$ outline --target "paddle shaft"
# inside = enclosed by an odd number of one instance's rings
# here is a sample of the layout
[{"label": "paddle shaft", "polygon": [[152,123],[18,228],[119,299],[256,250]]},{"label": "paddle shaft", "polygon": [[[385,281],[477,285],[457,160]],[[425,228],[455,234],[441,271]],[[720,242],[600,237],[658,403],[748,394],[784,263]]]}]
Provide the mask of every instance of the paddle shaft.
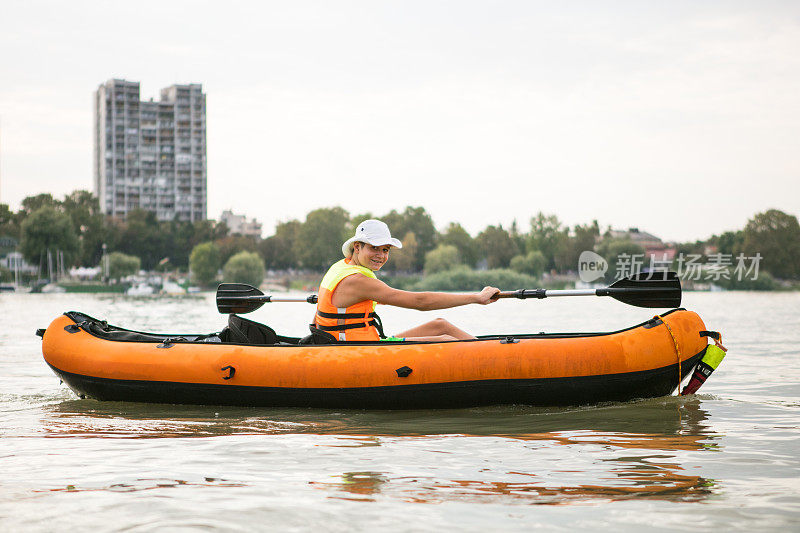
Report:
[{"label": "paddle shaft", "polygon": [[[545,290],[547,289],[522,289],[515,291],[505,291],[498,294],[497,298],[514,298],[523,299],[534,298],[541,299],[549,297],[590,296],[612,296],[626,294],[634,294],[638,292],[645,293],[651,293],[660,291],[668,291],[672,289],[637,288],[634,287],[630,288],[609,288],[587,289]],[[293,302],[303,302],[316,304],[318,300],[318,296],[313,294],[306,297],[277,297],[269,295],[262,295],[240,296],[235,299],[241,301],[270,303]]]},{"label": "paddle shaft", "polygon": [[523,299],[534,298],[541,299],[549,297],[584,296],[606,296],[633,295],[637,293],[646,294],[652,294],[660,292],[667,293],[675,290],[671,288],[638,288],[634,287],[624,288],[619,288],[607,287],[609,288],[587,289],[575,289],[557,290],[535,289],[522,289],[515,291],[500,292],[497,298],[514,298]]},{"label": "paddle shaft", "polygon": [[[248,295],[246,296],[238,296],[234,298],[230,298],[231,300],[258,303],[292,302],[302,302],[316,304],[317,302],[317,295],[310,295],[307,297],[277,297],[269,295]],[[227,297],[222,296],[219,298],[223,300]]]}]

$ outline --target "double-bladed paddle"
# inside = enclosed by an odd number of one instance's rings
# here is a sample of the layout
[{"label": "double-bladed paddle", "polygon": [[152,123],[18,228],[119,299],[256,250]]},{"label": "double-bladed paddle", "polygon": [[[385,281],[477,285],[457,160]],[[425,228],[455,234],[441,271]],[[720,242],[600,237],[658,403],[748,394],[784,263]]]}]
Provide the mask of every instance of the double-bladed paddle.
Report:
[{"label": "double-bladed paddle", "polygon": [[[570,296],[609,296],[621,302],[638,307],[653,308],[674,308],[681,305],[681,287],[679,278],[675,272],[667,272],[658,274],[644,273],[620,279],[608,287],[593,289],[552,290],[548,289],[524,289],[499,293],[498,298],[540,299],[549,297]],[[258,289],[250,285],[238,283],[221,283],[217,289],[216,298],[218,311],[223,314],[238,313],[248,313],[258,309],[266,302],[298,302],[317,303],[317,294],[304,297],[276,297],[264,294]]]}]

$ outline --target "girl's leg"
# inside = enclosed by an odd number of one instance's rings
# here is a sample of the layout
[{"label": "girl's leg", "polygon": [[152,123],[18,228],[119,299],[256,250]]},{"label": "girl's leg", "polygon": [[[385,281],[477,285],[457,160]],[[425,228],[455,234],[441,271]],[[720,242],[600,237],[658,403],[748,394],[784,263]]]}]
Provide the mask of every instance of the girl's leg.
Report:
[{"label": "girl's leg", "polygon": [[396,337],[403,337],[409,340],[427,340],[431,341],[442,340],[460,340],[475,339],[476,337],[456,327],[445,319],[438,318],[431,321],[397,334]]}]

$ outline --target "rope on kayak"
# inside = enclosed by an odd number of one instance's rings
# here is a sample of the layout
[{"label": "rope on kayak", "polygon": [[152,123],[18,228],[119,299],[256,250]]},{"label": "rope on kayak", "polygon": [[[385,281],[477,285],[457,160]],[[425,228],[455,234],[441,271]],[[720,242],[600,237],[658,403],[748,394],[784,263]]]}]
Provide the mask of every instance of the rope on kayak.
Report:
[{"label": "rope on kayak", "polygon": [[678,362],[678,375],[677,386],[679,390],[682,379],[682,375],[681,360],[682,360],[681,351],[676,338],[668,322],[663,319],[660,315],[656,315],[654,318],[660,320],[666,327],[669,333],[674,345],[676,351]]}]

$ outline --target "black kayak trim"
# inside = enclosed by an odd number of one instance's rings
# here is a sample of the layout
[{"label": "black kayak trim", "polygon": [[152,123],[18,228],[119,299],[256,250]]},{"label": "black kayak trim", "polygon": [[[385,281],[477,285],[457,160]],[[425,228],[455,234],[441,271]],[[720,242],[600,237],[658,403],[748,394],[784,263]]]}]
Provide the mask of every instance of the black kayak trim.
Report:
[{"label": "black kayak trim", "polygon": [[[660,368],[614,374],[552,378],[484,380],[371,387],[316,388],[291,388],[115,379],[96,377],[71,373],[49,365],[56,374],[81,398],[88,397],[104,401],[121,401],[174,404],[251,406],[256,407],[299,407],[377,409],[434,409],[516,404],[547,406],[579,405],[657,397],[668,395],[677,387],[676,378],[678,362]],[[688,375],[705,353],[705,349],[681,363],[682,378]]]},{"label": "black kayak trim", "polygon": [[[154,333],[132,330],[113,325],[78,311],[68,311],[63,314],[74,322],[76,327],[75,332],[81,329],[99,339],[116,342],[147,343],[160,343],[167,339],[175,342],[195,344],[203,344],[202,339],[215,334]],[[469,343],[508,338],[521,339],[547,339],[599,337],[617,334],[643,327],[649,329],[663,323],[662,318],[678,311],[685,311],[685,308],[675,308],[640,323],[614,331],[592,332],[549,332],[481,335],[474,339],[441,341],[435,344],[454,343]],[[278,343],[270,346],[289,349],[307,346],[298,343],[301,338],[277,335]],[[347,341],[324,346],[332,347],[353,346],[381,346],[386,347],[386,343],[378,341]],[[403,341],[403,345],[420,344],[434,344],[428,341]],[[232,342],[222,342],[223,345],[252,345],[252,343]]]}]

